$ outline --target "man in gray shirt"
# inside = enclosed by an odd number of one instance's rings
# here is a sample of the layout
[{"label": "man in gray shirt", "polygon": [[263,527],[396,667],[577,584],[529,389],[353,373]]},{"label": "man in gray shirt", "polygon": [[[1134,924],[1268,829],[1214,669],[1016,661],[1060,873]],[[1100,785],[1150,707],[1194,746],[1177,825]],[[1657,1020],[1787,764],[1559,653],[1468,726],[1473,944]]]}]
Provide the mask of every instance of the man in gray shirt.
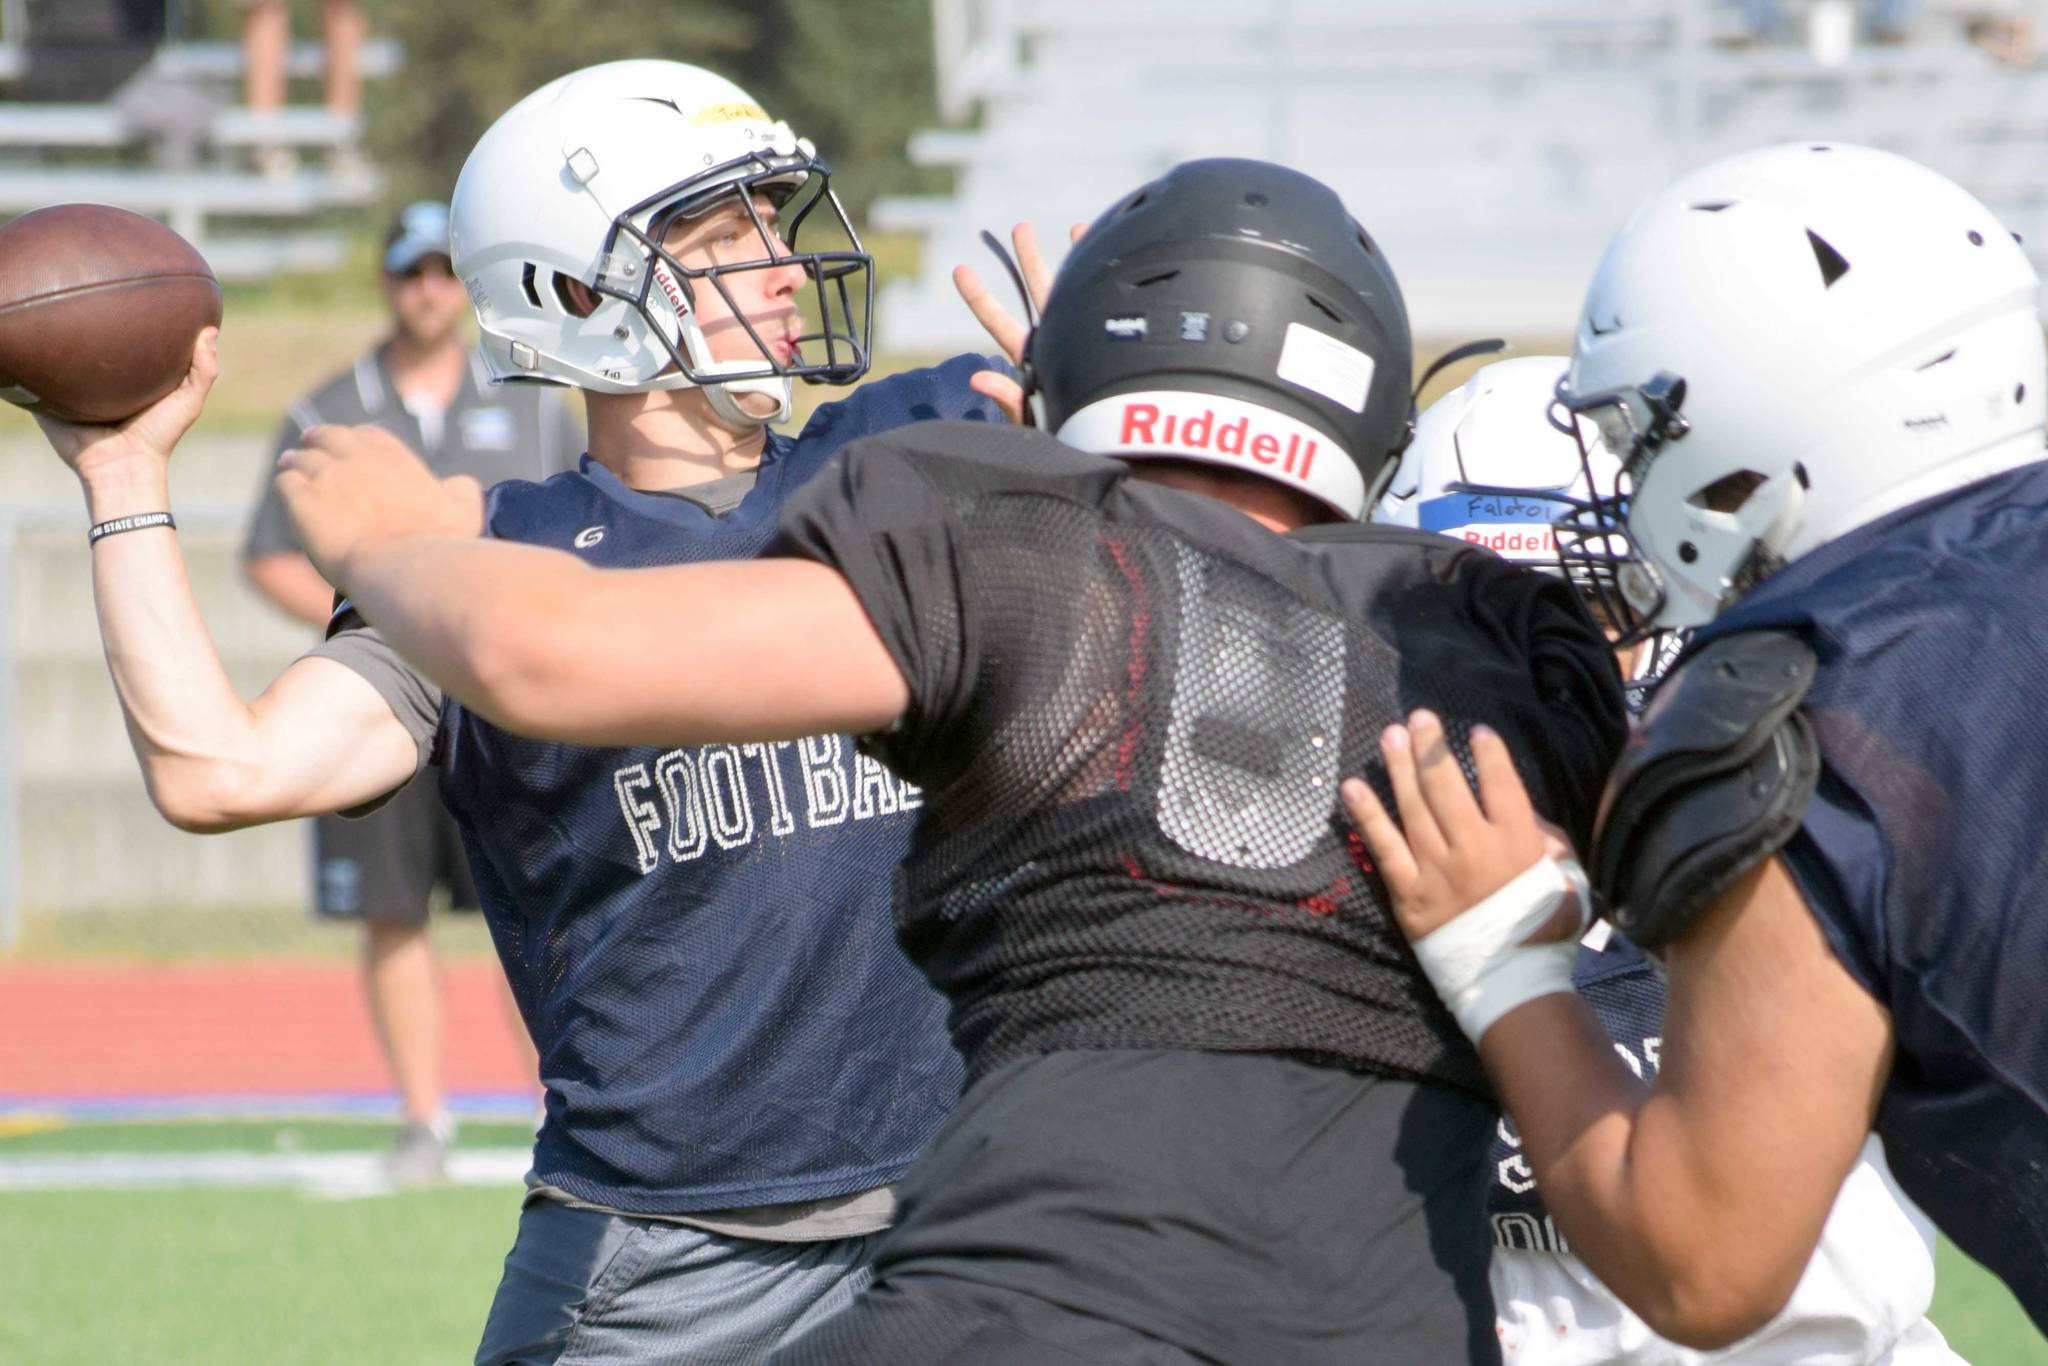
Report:
[{"label": "man in gray shirt", "polygon": [[[450,264],[447,206],[429,201],[408,205],[394,220],[385,239],[380,281],[393,326],[384,339],[291,408],[263,472],[263,490],[242,552],[247,579],[280,609],[315,626],[326,623],[334,592],[305,558],[290,520],[269,485],[276,454],[299,444],[306,431],[322,423],[381,425],[424,454],[442,475],[467,474],[487,486],[507,478],[540,479],[574,464],[582,448],[580,430],[556,391],[540,388],[492,388],[480,354],[462,338],[468,299]],[[455,828],[431,783],[407,784],[382,808],[358,821],[325,815],[314,818],[314,909],[323,918],[360,921],[364,928],[364,995],[403,1108],[403,1122],[385,1169],[395,1184],[411,1184],[440,1176],[453,1126],[443,1106],[441,983],[427,932],[428,903],[439,889],[454,909],[475,909],[476,896]],[[524,1029],[515,1025],[516,1045],[531,1056]]]}]

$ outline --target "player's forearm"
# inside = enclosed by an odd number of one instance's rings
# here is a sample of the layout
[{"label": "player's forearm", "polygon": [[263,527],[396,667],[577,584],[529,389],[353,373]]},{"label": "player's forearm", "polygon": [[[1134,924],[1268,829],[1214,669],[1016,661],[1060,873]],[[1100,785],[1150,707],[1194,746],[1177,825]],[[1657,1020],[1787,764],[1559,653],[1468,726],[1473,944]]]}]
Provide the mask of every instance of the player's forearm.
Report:
[{"label": "player's forearm", "polygon": [[1573,1250],[1610,1289],[1665,1338],[1701,1348],[1724,1346],[1759,1328],[1789,1297],[1805,1259],[1798,1258],[1789,1279],[1754,1252],[1756,1224],[1742,1212],[1736,1190],[1715,1190],[1702,1171],[1671,1097],[1653,1093],[1620,1058],[1589,1008],[1574,994],[1553,994],[1530,1001],[1502,1018],[1482,1039],[1481,1058],[1517,1128],[1546,1205]]},{"label": "player's forearm", "polygon": [[[254,762],[256,734],[250,709],[234,690],[199,612],[175,531],[155,527],[106,537],[91,548],[95,604],[105,653],[131,741],[152,798],[170,821],[185,826],[206,826],[218,792],[245,782]],[[92,522],[169,508],[166,471],[137,466],[99,471],[84,482]]]},{"label": "player's forearm", "polygon": [[468,708],[508,730],[542,739],[593,745],[680,745],[880,731],[899,719],[909,704],[908,685],[843,576],[812,561],[780,558],[625,569],[593,569],[565,551],[464,537],[415,537],[370,543],[350,554],[338,573],[353,602],[401,653]]},{"label": "player's forearm", "polygon": [[376,542],[354,553],[340,569],[344,590],[358,611],[402,654],[446,692],[479,715],[512,729],[534,733],[551,685],[558,704],[571,705],[572,673],[579,664],[606,672],[610,651],[625,646],[617,633],[588,631],[597,604],[577,586],[595,577],[594,571],[564,552],[473,537],[415,536]]}]

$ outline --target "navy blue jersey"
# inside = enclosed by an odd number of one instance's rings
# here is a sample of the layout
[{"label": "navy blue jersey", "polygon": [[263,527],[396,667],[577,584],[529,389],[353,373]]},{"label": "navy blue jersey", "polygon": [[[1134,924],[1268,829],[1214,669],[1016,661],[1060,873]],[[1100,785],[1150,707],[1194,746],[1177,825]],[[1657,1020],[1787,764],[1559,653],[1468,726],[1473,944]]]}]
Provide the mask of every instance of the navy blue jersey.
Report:
[{"label": "navy blue jersey", "polygon": [[[959,1063],[946,1037],[943,1002],[909,963],[891,935],[890,886],[922,796],[840,737],[666,750],[592,748],[534,741],[506,733],[449,701],[437,739],[444,797],[462,829],[488,924],[539,1054],[548,1112],[534,1152],[537,1178],[582,1199],[633,1211],[685,1213],[830,1198],[896,1181],[958,1097]],[[966,357],[871,384],[819,411],[796,439],[771,435],[753,490],[723,518],[681,498],[632,491],[594,462],[541,483],[513,481],[492,489],[486,510],[490,535],[570,550],[596,566],[629,567],[756,556],[775,533],[784,499],[847,441],[922,418],[997,418],[966,382],[986,362]]]},{"label": "navy blue jersey", "polygon": [[1898,1183],[1962,1249],[2001,1276],[2044,1331],[2048,1329],[2048,975],[2048,837],[2048,711],[2041,688],[2048,677],[2048,463],[2035,463],[1910,507],[1828,544],[1783,569],[1696,637],[1696,643],[1755,628],[1799,631],[1818,654],[1817,678],[1805,702],[1824,760],[1819,790],[1783,857],[1843,964],[1891,1014],[1898,1050],[1876,1124]]}]

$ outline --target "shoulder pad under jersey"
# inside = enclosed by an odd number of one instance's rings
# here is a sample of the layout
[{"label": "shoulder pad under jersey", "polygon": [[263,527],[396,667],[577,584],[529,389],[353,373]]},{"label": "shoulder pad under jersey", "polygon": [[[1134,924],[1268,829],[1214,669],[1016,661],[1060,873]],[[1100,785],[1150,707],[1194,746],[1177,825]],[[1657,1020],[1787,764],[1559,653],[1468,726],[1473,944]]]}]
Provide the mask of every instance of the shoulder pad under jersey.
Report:
[{"label": "shoulder pad under jersey", "polygon": [[1820,758],[1811,725],[1798,708],[1813,682],[1817,658],[1801,637],[1784,631],[1753,631],[1724,636],[1705,645],[1663,681],[1612,772],[1597,820],[1591,874],[1613,923],[1641,947],[1654,950],[1676,938],[1734,881],[1783,846],[1797,830],[1817,781]]}]

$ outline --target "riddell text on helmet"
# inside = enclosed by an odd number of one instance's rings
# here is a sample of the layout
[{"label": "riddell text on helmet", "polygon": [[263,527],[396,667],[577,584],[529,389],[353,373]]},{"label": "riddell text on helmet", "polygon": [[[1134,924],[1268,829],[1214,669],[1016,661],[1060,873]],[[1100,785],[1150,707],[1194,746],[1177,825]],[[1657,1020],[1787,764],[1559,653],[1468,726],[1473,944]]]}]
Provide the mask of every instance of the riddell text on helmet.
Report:
[{"label": "riddell text on helmet", "polygon": [[1307,481],[1319,446],[1314,436],[1305,440],[1300,432],[1289,432],[1284,445],[1273,433],[1253,430],[1251,415],[1219,421],[1215,412],[1206,408],[1192,416],[1165,413],[1154,403],[1128,402],[1122,410],[1118,444],[1126,449],[1147,447],[1207,451],[1246,458],[1262,465],[1275,466],[1285,473]]},{"label": "riddell text on helmet", "polygon": [[1126,458],[1183,458],[1236,468],[1295,486],[1350,518],[1360,514],[1366,489],[1359,465],[1321,429],[1275,408],[1226,396],[1157,388],[1117,394],[1089,403],[1065,419],[1055,434],[1062,442],[1084,451]]},{"label": "riddell text on helmet", "polygon": [[1547,525],[1493,525],[1471,525],[1448,533],[1469,543],[1481,546],[1504,555],[1539,555],[1547,558],[1555,553],[1554,531]]}]

